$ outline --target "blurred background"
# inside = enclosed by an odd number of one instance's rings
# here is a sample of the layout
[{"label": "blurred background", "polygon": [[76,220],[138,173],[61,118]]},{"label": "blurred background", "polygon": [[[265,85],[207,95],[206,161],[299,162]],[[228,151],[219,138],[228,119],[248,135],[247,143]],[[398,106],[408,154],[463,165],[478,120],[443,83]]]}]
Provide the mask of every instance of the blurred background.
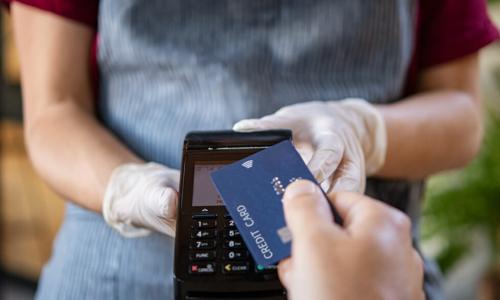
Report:
[{"label": "blurred background", "polygon": [[[500,299],[500,46],[498,42],[483,50],[481,56],[481,79],[486,118],[484,143],[481,153],[473,163],[463,170],[437,175],[428,181],[421,231],[424,242],[424,252],[436,259],[444,273],[445,281],[445,294],[447,299]],[[62,219],[64,202],[41,181],[32,168],[23,143],[21,98],[19,83],[19,70],[9,17],[6,11],[2,11],[0,26],[0,215],[0,270],[1,278],[0,299],[32,299],[37,280],[44,264],[50,257],[52,243]],[[490,16],[500,26],[500,1],[490,1]]]},{"label": "blurred background", "polygon": [[1,278],[0,299],[32,299],[38,277],[45,262],[49,259],[51,251],[51,245],[62,219],[64,202],[47,187],[35,173],[31,165],[24,146],[22,127],[22,107],[19,80],[19,69],[9,16],[6,10],[0,7],[0,124],[0,266]]}]

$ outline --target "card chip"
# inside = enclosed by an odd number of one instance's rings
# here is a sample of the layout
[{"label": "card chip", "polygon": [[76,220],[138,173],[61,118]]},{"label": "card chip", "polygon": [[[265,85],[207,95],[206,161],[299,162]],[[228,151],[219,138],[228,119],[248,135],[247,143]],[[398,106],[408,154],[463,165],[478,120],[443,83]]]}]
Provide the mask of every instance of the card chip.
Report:
[{"label": "card chip", "polygon": [[292,236],[291,233],[287,227],[283,227],[279,229],[278,228],[277,233],[281,240],[281,242],[285,244],[291,241],[292,240]]}]

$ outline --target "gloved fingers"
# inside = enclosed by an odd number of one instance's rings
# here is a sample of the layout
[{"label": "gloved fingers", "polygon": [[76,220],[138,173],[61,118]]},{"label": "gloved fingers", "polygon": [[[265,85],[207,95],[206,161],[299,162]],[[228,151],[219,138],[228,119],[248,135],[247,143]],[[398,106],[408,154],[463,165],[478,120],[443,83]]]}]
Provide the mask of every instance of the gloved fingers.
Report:
[{"label": "gloved fingers", "polygon": [[148,213],[155,216],[169,220],[171,219],[175,220],[177,211],[179,182],[180,178],[180,171],[173,169],[166,168],[163,170],[157,170],[155,175],[150,173],[148,185],[144,184],[144,200],[148,200],[145,204],[149,212]]},{"label": "gloved fingers", "polygon": [[176,220],[165,220],[161,218],[158,218],[154,219],[150,219],[148,223],[148,227],[157,232],[164,234],[168,236],[175,237],[176,224]]},{"label": "gloved fingers", "polygon": [[159,164],[152,162],[145,164],[145,170],[142,174],[141,179],[153,186],[159,185],[172,188],[178,191],[179,187],[180,175],[180,171],[175,169],[171,169]]},{"label": "gloved fingers", "polygon": [[161,193],[160,198],[161,203],[160,212],[161,212],[159,216],[164,218],[167,220],[175,220],[177,216],[178,197],[178,193],[174,190],[171,188],[167,188]]},{"label": "gloved fingers", "polygon": [[306,112],[307,111],[315,111],[324,112],[326,108],[325,103],[324,101],[310,101],[306,102],[302,102],[289,105],[282,107],[274,113],[279,116],[283,115],[295,115]]},{"label": "gloved fingers", "polygon": [[175,237],[176,227],[176,220],[168,220],[158,219],[153,222],[150,225],[154,230],[161,233],[171,237]]},{"label": "gloved fingers", "polygon": [[140,217],[143,223],[149,225],[154,229],[162,233],[172,236],[175,234],[175,225],[177,213],[178,199],[178,193],[173,188],[160,186],[152,186],[144,198],[142,207],[140,211]]},{"label": "gloved fingers", "polygon": [[276,114],[272,114],[258,119],[245,119],[238,122],[233,125],[233,130],[237,131],[246,132],[262,130],[275,129],[289,129],[294,131],[299,127],[297,127],[299,120],[285,116],[277,116]]},{"label": "gloved fingers", "polygon": [[314,148],[311,144],[306,142],[302,142],[294,140],[293,144],[304,162],[306,164],[310,161],[314,153]]},{"label": "gloved fingers", "polygon": [[341,160],[343,150],[341,146],[336,147],[338,148],[320,148],[314,152],[313,156],[308,164],[309,169],[318,182],[321,183],[331,177],[337,168]]},{"label": "gloved fingers", "polygon": [[178,170],[170,170],[167,172],[165,172],[160,175],[162,176],[158,176],[158,183],[157,181],[158,186],[161,186],[165,188],[169,188],[173,190],[174,191],[178,191],[179,189],[180,173]]},{"label": "gloved fingers", "polygon": [[[384,118],[378,109],[363,99],[349,98],[340,102],[346,113],[344,115],[346,122],[349,122],[359,138],[366,162],[366,173],[369,175],[373,175],[384,165],[387,148],[387,132]],[[352,114],[352,118],[348,116]]]},{"label": "gloved fingers", "polygon": [[160,186],[154,186],[150,188],[149,195],[145,195],[144,201],[145,207],[148,216],[152,216],[156,218],[162,218],[168,220],[177,218],[176,217],[178,201],[178,194],[173,188]]},{"label": "gloved fingers", "polygon": [[325,180],[322,182],[320,184],[321,189],[327,193],[328,193],[333,190],[333,186],[334,184],[333,179],[329,179],[331,180]]},{"label": "gloved fingers", "polygon": [[175,185],[175,180],[169,180],[162,176],[156,178],[156,180],[150,183],[143,192],[141,199],[138,199],[137,204],[137,208],[135,211],[135,220],[137,220],[140,225],[154,230],[163,234],[174,237],[178,202],[178,194],[176,190],[168,185]]},{"label": "gloved fingers", "polygon": [[362,162],[354,160],[347,158],[345,158],[339,166],[333,178],[332,184],[330,188],[333,192],[345,191],[363,193],[365,188],[365,178],[363,169]]},{"label": "gloved fingers", "polygon": [[321,183],[332,176],[340,163],[344,154],[344,146],[341,139],[333,132],[325,131],[314,134],[313,138],[313,142],[315,150],[311,159],[308,163],[308,166],[311,172],[318,182]]},{"label": "gloved fingers", "polygon": [[135,226],[130,217],[130,211],[134,210],[137,207],[134,202],[127,205],[123,205],[123,202],[128,202],[129,197],[127,197],[134,189],[134,183],[137,181],[129,174],[135,174],[140,169],[138,164],[125,164],[115,169],[112,173],[106,189],[103,201],[102,210],[103,216],[106,222],[123,236],[132,238],[146,236],[151,232],[148,229]]},{"label": "gloved fingers", "polygon": [[246,132],[262,130],[275,128],[276,124],[277,123],[271,122],[267,122],[263,121],[260,119],[244,119],[234,124],[232,129],[235,131]]},{"label": "gloved fingers", "polygon": [[103,215],[107,223],[126,237],[137,237],[146,235],[153,229],[169,235],[173,235],[175,231],[175,222],[177,210],[177,203],[178,199],[176,190],[178,189],[180,175],[178,170],[171,169],[160,164],[152,163],[145,164],[126,164],[121,166],[114,170],[109,182],[103,202]]},{"label": "gloved fingers", "polygon": [[364,156],[363,151],[357,139],[353,138],[346,134],[343,138],[343,142],[345,150],[342,160],[337,169],[332,177],[332,183],[331,190],[336,191],[347,191],[364,193],[366,181]]}]

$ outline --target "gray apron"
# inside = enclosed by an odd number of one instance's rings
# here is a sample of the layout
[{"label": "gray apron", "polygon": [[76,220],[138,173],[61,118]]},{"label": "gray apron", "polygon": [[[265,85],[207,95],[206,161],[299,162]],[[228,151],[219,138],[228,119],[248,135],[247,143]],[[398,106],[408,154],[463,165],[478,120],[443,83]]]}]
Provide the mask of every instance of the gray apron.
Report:
[{"label": "gray apron", "polygon": [[[103,124],[144,160],[157,162],[179,169],[184,135],[192,130],[229,129],[238,120],[270,114],[283,106],[305,101],[341,99],[348,97],[361,97],[373,103],[387,103],[401,99],[414,44],[416,3],[409,0],[351,1],[337,0],[104,0],[100,3],[98,58],[100,72],[99,117]],[[107,226],[101,216],[69,203],[65,219],[55,243],[53,255],[43,272],[37,297],[41,299],[172,299],[173,239],[156,233],[144,238],[128,239],[122,237]],[[417,227],[423,183],[368,179],[367,193],[408,213]],[[436,269],[429,262],[426,267],[426,291],[430,299],[440,299]]]}]

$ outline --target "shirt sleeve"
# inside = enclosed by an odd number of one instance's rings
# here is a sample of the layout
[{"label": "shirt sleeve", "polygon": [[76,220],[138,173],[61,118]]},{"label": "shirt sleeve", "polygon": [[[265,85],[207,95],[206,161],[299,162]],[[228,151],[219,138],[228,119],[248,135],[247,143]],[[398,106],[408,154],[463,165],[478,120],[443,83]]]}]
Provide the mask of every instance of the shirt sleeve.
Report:
[{"label": "shirt sleeve", "polygon": [[435,65],[441,64],[476,52],[483,47],[500,38],[499,32],[490,19],[487,13],[487,5],[485,0],[421,0],[420,4],[419,29],[418,40],[417,38],[418,69],[422,69]]},{"label": "shirt sleeve", "polygon": [[6,4],[8,6],[15,1],[38,8],[75,21],[83,24],[97,30],[97,26],[98,8],[99,0],[0,0],[0,3]]}]

